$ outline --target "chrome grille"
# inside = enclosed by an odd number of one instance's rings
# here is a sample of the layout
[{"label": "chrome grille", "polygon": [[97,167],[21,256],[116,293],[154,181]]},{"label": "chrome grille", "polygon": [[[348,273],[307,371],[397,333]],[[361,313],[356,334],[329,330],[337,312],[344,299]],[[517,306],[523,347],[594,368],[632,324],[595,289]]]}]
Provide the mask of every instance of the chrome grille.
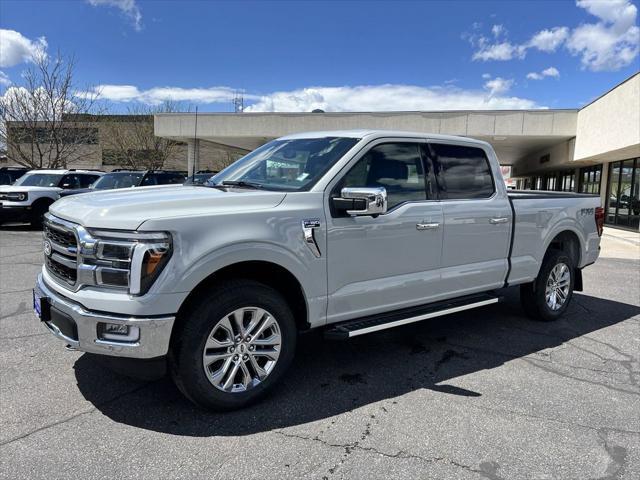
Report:
[{"label": "chrome grille", "polygon": [[75,285],[77,281],[77,253],[78,247],[76,235],[73,229],[66,225],[56,223],[54,217],[47,215],[44,222],[43,229],[44,240],[48,242],[51,247],[49,254],[45,251],[45,265],[48,271],[54,276],[71,286]]}]

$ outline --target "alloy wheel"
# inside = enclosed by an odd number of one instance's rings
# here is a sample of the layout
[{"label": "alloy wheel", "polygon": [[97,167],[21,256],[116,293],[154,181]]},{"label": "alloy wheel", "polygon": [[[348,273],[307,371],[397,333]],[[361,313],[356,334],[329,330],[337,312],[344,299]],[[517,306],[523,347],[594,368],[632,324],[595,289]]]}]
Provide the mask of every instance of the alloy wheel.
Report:
[{"label": "alloy wheel", "polygon": [[545,291],[545,298],[547,305],[550,309],[555,311],[560,309],[565,303],[569,295],[571,275],[569,267],[564,263],[558,263],[552,269],[547,280]]},{"label": "alloy wheel", "polygon": [[217,322],[208,335],[203,351],[203,366],[209,382],[218,389],[227,393],[239,393],[252,389],[264,381],[273,370],[280,355],[282,339],[279,326],[275,318],[267,311],[258,307],[242,307],[231,312]]}]

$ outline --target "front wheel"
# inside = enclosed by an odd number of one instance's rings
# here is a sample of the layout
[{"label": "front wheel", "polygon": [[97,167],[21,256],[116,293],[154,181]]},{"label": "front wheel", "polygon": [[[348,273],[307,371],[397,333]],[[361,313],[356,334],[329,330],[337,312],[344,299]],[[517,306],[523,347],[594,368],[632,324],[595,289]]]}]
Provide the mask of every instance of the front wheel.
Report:
[{"label": "front wheel", "polygon": [[228,410],[243,407],[263,397],[283,375],[292,361],[295,350],[297,331],[292,313],[287,303],[277,291],[263,284],[248,280],[232,280],[212,288],[214,294],[202,300],[185,314],[184,327],[172,350],[170,358],[172,375],[177,386],[188,398],[202,407],[219,410]]},{"label": "front wheel", "polygon": [[537,278],[531,283],[522,285],[520,290],[521,302],[526,314],[535,320],[552,321],[557,319],[564,314],[572,298],[574,286],[574,267],[571,258],[563,252],[558,250],[551,250],[546,255]]},{"label": "front wheel", "polygon": [[48,211],[50,203],[41,202],[33,205],[30,215],[29,221],[32,228],[37,229],[41,229],[44,221],[44,216]]}]

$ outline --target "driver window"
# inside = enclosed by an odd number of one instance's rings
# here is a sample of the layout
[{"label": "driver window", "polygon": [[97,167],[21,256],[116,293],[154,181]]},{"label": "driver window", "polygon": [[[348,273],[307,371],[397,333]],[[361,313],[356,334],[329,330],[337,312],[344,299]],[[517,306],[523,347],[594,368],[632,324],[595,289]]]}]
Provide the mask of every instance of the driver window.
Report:
[{"label": "driver window", "polygon": [[404,202],[426,200],[425,179],[419,144],[405,143],[388,143],[375,146],[360,159],[344,177],[340,188],[347,187],[385,187],[388,197],[388,208],[390,209]]}]

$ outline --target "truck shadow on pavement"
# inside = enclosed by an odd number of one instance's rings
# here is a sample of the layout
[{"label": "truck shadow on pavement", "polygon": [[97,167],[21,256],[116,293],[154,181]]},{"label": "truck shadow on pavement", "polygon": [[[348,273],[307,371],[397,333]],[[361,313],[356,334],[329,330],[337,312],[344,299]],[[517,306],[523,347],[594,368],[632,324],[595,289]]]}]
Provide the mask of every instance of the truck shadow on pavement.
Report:
[{"label": "truck shadow on pavement", "polygon": [[[504,303],[359,337],[347,342],[324,341],[319,334],[311,333],[301,337],[294,363],[286,376],[269,397],[247,409],[223,413],[208,412],[195,407],[183,397],[168,378],[153,382],[142,382],[118,375],[106,369],[92,355],[84,354],[75,363],[75,373],[80,391],[99,411],[116,422],[154,431],[185,436],[236,436],[268,431],[329,418],[380,401],[382,410],[394,404],[396,397],[421,389],[429,389],[443,395],[470,397],[468,401],[483,395],[482,388],[474,391],[453,385],[457,377],[495,368],[515,359],[522,359],[539,364],[543,375],[554,374],[572,376],[577,371],[552,359],[546,350],[640,314],[640,307],[576,293],[568,313],[561,320],[551,323],[534,322],[525,317],[519,305],[517,291],[509,290]],[[585,355],[585,346],[578,347]]]}]

